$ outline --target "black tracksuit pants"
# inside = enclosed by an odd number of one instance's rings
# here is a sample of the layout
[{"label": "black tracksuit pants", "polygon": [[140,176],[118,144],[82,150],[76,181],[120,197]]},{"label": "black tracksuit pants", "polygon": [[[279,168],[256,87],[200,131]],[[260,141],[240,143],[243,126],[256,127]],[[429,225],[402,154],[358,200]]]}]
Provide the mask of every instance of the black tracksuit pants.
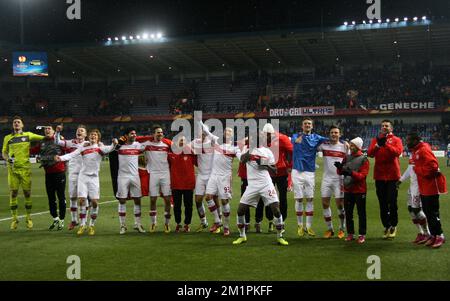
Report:
[{"label": "black tracksuit pants", "polygon": [[172,190],[173,199],[174,203],[174,210],[175,220],[177,224],[181,224],[182,216],[182,211],[181,207],[183,201],[184,205],[185,211],[184,210],[185,216],[184,224],[188,225],[190,224],[192,219],[193,205],[193,190]]},{"label": "black tracksuit pants", "polygon": [[45,182],[49,205],[50,214],[54,218],[58,217],[58,213],[57,209],[58,207],[56,198],[58,198],[59,208],[59,219],[64,220],[66,212],[66,200],[65,196],[66,176],[64,171],[59,173],[45,173]]},{"label": "black tracksuit pants", "polygon": [[380,217],[383,225],[385,229],[392,227],[396,227],[398,223],[398,211],[397,200],[398,192],[396,186],[396,181],[383,181],[375,180],[376,188],[376,193],[379,201],[380,211]]},{"label": "black tracksuit pants", "polygon": [[422,204],[422,207],[427,219],[431,235],[435,236],[437,235],[441,235],[443,232],[440,220],[439,207],[439,195],[426,196],[422,195],[420,196]]},{"label": "black tracksuit pants", "polygon": [[366,214],[366,194],[354,193],[347,193],[347,191],[344,195],[344,205],[346,222],[347,234],[355,234],[354,226],[353,213],[355,205],[356,204],[358,216],[359,224],[359,235],[365,235],[367,227]]}]

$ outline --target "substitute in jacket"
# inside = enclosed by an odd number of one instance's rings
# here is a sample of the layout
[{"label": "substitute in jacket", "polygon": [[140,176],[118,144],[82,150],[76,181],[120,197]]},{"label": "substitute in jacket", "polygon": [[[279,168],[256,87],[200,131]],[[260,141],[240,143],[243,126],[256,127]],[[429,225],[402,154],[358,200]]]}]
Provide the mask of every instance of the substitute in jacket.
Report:
[{"label": "substitute in jacket", "polygon": [[[45,171],[45,183],[50,213],[53,218],[53,220],[48,230],[56,229],[61,231],[64,227],[64,222],[66,211],[66,199],[65,195],[66,179],[66,173],[65,175],[66,167],[65,162],[56,162],[54,159],[55,155],[61,155],[64,153],[64,149],[55,143],[55,132],[52,126],[47,126],[44,128],[45,132],[45,137],[38,145],[30,150],[31,154],[40,154],[41,167],[44,167]],[[57,203],[57,197],[58,199],[58,205]],[[59,205],[59,213],[58,211],[58,207]]]},{"label": "substitute in jacket", "polygon": [[391,120],[383,120],[381,124],[381,132],[377,137],[372,139],[371,143],[368,150],[368,156],[375,158],[374,176],[376,187],[376,193],[379,201],[381,222],[385,228],[383,238],[394,238],[396,235],[398,220],[398,212],[397,200],[398,192],[396,188],[396,183],[400,178],[401,174],[400,169],[399,157],[403,151],[403,147],[401,139],[393,134],[393,126]]},{"label": "substitute in jacket", "polygon": [[369,162],[362,152],[363,140],[359,137],[358,137],[350,141],[350,148],[351,154],[346,156],[343,160],[342,163],[338,161],[334,163],[337,169],[337,173],[344,176],[344,205],[346,225],[348,235],[345,241],[350,241],[354,240],[354,228],[353,213],[354,207],[356,204],[359,221],[359,236],[357,242],[361,244],[365,242],[365,238],[367,225],[366,216],[366,193],[367,191],[366,180],[369,170]]},{"label": "substitute in jacket", "polygon": [[427,143],[421,141],[420,136],[416,133],[411,133],[407,135],[406,141],[408,149],[412,150],[412,155],[415,163],[414,170],[416,174],[419,188],[420,198],[422,202],[422,206],[428,222],[431,235],[425,245],[435,248],[439,248],[445,241],[440,220],[439,207],[439,195],[447,193],[446,178],[440,171],[437,160],[430,147]]},{"label": "substitute in jacket", "polygon": [[186,151],[186,138],[182,135],[176,142],[176,146],[173,147],[173,152],[169,153],[168,156],[170,167],[171,186],[173,198],[175,220],[177,225],[175,231],[179,233],[182,228],[181,221],[182,210],[181,208],[183,202],[184,204],[184,212],[185,216],[183,230],[185,232],[190,232],[190,226],[192,218],[193,202],[193,195],[196,181],[195,178],[195,174],[196,156],[189,151]]}]

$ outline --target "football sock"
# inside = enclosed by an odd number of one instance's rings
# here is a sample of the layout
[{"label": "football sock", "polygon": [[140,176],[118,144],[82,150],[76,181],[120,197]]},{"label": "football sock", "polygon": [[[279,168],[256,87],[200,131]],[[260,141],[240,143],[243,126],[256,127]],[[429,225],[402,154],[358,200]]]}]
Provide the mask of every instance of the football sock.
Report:
[{"label": "football sock", "polygon": [[323,214],[325,222],[327,226],[327,229],[333,231],[332,218],[332,212],[330,207],[323,209]]},{"label": "football sock", "polygon": [[340,209],[338,207],[337,211],[339,218],[340,224],[339,228],[342,230],[345,229],[345,212],[344,208]]},{"label": "football sock", "polygon": [[230,214],[230,204],[228,203],[222,206],[224,224],[224,228],[229,228]]},{"label": "football sock", "polygon": [[237,224],[240,235],[240,237],[246,237],[245,230],[245,215],[241,215],[243,216],[237,216]]},{"label": "football sock", "polygon": [[157,220],[157,211],[155,210],[150,210],[149,214],[150,216],[151,224],[156,224]]},{"label": "football sock", "polygon": [[72,222],[77,222],[78,205],[77,200],[71,200],[70,203],[71,219]]},{"label": "football sock", "polygon": [[311,228],[313,219],[313,213],[314,205],[312,201],[310,202],[306,202],[306,226],[308,229]]},{"label": "football sock", "polygon": [[280,217],[274,217],[274,223],[277,230],[277,238],[283,237],[282,236],[282,231],[284,227],[284,224],[282,215],[280,213]]},{"label": "football sock", "polygon": [[31,197],[26,197],[25,195],[25,201],[26,215],[27,219],[31,218],[32,204]]},{"label": "football sock", "polygon": [[123,204],[119,203],[118,208],[118,213],[119,217],[120,225],[123,226],[126,224],[126,204]]},{"label": "football sock", "polygon": [[10,195],[10,207],[11,213],[13,220],[17,220],[18,216],[17,212],[18,206],[17,201],[17,197],[11,197]]},{"label": "football sock", "polygon": [[295,201],[295,207],[297,218],[297,222],[299,226],[303,226],[303,202],[297,201]]},{"label": "football sock", "polygon": [[135,203],[134,208],[135,225],[136,224],[138,225],[141,224],[141,205],[136,205]]},{"label": "football sock", "polygon": [[99,209],[98,204],[96,208],[92,208],[90,215],[91,219],[90,220],[90,224],[88,225],[92,226],[95,226],[95,223],[98,216]]},{"label": "football sock", "polygon": [[215,200],[209,200],[208,202],[207,200],[207,205],[210,212],[212,213],[214,217],[214,221],[216,224],[220,224],[221,221],[219,215],[217,208],[218,209],[214,201]]}]

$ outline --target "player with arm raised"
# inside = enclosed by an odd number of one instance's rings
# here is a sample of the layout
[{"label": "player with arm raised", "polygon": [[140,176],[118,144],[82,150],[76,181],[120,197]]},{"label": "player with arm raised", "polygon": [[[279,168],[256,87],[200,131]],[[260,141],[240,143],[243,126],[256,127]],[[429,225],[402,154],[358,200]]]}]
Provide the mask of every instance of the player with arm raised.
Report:
[{"label": "player with arm raised", "polygon": [[135,220],[134,229],[141,233],[146,233],[141,223],[141,196],[142,198],[141,185],[139,175],[139,156],[144,150],[144,146],[135,141],[137,136],[135,128],[126,128],[123,134],[126,138],[126,142],[119,146],[118,153],[118,157],[119,165],[117,183],[117,192],[116,196],[119,201],[118,208],[118,212],[120,224],[120,234],[125,234],[127,229],[126,224],[126,201],[131,197],[134,201],[134,212]]},{"label": "player with arm raised", "polygon": [[145,146],[145,154],[147,162],[147,169],[150,174],[149,188],[150,192],[150,217],[151,221],[150,232],[155,232],[157,223],[157,213],[156,202],[161,190],[164,199],[165,207],[164,218],[165,216],[164,233],[170,233],[170,226],[169,226],[171,215],[171,192],[170,171],[169,167],[168,154],[171,150],[172,141],[168,139],[164,138],[163,130],[161,126],[157,125],[153,127],[153,137],[141,144]]},{"label": "player with arm raised", "polygon": [[269,206],[274,215],[274,221],[277,231],[277,242],[282,245],[288,245],[288,242],[283,238],[284,226],[283,218],[279,208],[279,201],[277,192],[270,176],[269,171],[276,173],[275,161],[274,156],[270,149],[266,147],[259,147],[244,153],[240,158],[241,162],[246,164],[248,185],[244,193],[241,198],[237,215],[237,221],[240,237],[233,242],[234,245],[238,245],[247,241],[245,226],[245,212],[248,211],[250,206],[256,207],[261,197],[265,206]]},{"label": "player with arm raised", "polygon": [[[77,191],[78,179],[80,171],[82,167],[82,158],[81,153],[73,158],[68,162],[68,169],[69,167],[68,176],[70,205],[71,219],[71,223],[68,228],[68,230],[73,230],[78,224],[78,195]],[[60,138],[60,134],[63,129],[62,125],[56,126],[55,142],[59,145],[63,147],[67,153],[71,153],[75,151],[80,147],[86,142],[87,133],[87,129],[85,125],[80,124],[77,128],[76,133],[76,138],[71,140],[63,140]]]},{"label": "player with arm raised", "polygon": [[214,148],[214,157],[211,175],[206,188],[206,201],[209,209],[215,218],[214,225],[210,228],[210,232],[215,233],[220,233],[220,229],[222,225],[217,206],[213,199],[215,195],[218,195],[219,200],[221,201],[223,216],[224,237],[230,235],[229,225],[230,213],[230,205],[229,203],[232,198],[232,168],[233,158],[236,157],[240,160],[241,152],[239,147],[235,146],[233,142],[234,133],[232,128],[226,128],[224,131],[224,136],[225,140],[223,144],[218,144],[218,137],[210,133],[208,128],[200,121],[203,130],[212,141]]},{"label": "player with arm raised", "polygon": [[[294,134],[291,138],[291,141],[293,145],[293,160],[292,181],[294,192],[296,214],[297,214],[298,229],[297,234],[300,236],[304,236],[305,230],[309,236],[315,236],[315,234],[311,227],[313,218],[313,211],[314,207],[313,202],[315,183],[315,167],[317,148],[320,144],[328,140],[329,139],[312,132],[313,128],[313,120],[307,117],[302,120],[302,132]],[[306,231],[303,225],[303,217],[304,213],[303,204],[303,198],[306,198]]]},{"label": "player with arm raised", "polygon": [[13,116],[13,133],[6,136],[4,138],[2,150],[2,156],[7,163],[8,171],[8,184],[10,192],[10,208],[12,216],[11,230],[17,229],[18,221],[18,216],[17,211],[18,205],[17,198],[20,186],[22,188],[25,199],[26,219],[26,226],[28,229],[32,229],[33,225],[31,218],[32,203],[31,196],[31,177],[30,150],[30,142],[36,141],[40,141],[45,137],[29,132],[23,132],[24,124],[22,118],[19,116]]},{"label": "player with arm raised", "polygon": [[330,140],[319,145],[318,150],[323,152],[323,158],[324,172],[321,184],[321,192],[323,212],[324,219],[327,226],[327,230],[324,235],[324,238],[331,238],[334,234],[330,204],[331,197],[334,196],[340,221],[339,227],[338,238],[341,239],[345,236],[345,219],[344,202],[343,181],[343,177],[336,172],[335,162],[341,163],[347,154],[349,154],[349,146],[345,143],[339,141],[341,134],[340,129],[336,126],[331,126],[329,132]]},{"label": "player with arm raised", "polygon": [[79,154],[82,158],[82,167],[79,173],[77,188],[77,192],[79,200],[80,210],[80,226],[77,232],[78,235],[82,235],[85,231],[87,227],[86,224],[86,205],[85,203],[88,197],[92,204],[91,216],[88,235],[95,235],[95,224],[98,214],[98,203],[100,196],[99,171],[101,162],[104,155],[114,150],[118,140],[113,139],[113,144],[109,146],[100,146],[99,144],[101,137],[100,130],[94,129],[88,133],[89,143],[84,146],[77,148],[77,150],[73,152],[60,157],[59,155],[55,157],[55,161],[69,161],[75,158],[75,160]]}]

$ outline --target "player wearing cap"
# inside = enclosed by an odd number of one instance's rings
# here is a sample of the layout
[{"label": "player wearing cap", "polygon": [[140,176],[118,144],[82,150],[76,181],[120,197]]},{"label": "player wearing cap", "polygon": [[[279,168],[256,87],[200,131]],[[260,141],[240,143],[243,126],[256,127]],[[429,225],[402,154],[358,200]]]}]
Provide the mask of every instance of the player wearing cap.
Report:
[{"label": "player wearing cap", "polygon": [[7,163],[8,171],[8,184],[10,192],[10,207],[12,218],[10,229],[13,230],[17,229],[18,223],[18,216],[17,211],[18,205],[17,198],[20,186],[22,187],[25,200],[26,218],[26,226],[28,229],[32,229],[33,225],[31,218],[32,203],[31,196],[31,174],[30,153],[30,142],[43,140],[44,136],[39,135],[29,132],[23,132],[24,123],[20,116],[14,116],[12,125],[13,127],[13,133],[6,136],[4,138],[2,150],[2,156]]},{"label": "player wearing cap", "polygon": [[344,241],[350,241],[354,240],[354,227],[353,214],[354,206],[356,205],[358,214],[359,226],[359,236],[357,241],[360,245],[365,242],[367,224],[366,217],[366,191],[367,193],[366,179],[369,169],[369,162],[366,156],[362,152],[363,140],[359,137],[358,137],[350,141],[350,150],[351,154],[346,156],[341,163],[337,161],[333,164],[337,167],[337,173],[344,176],[344,202],[347,233],[349,233]]},{"label": "player wearing cap", "polygon": [[[313,120],[307,117],[302,120],[302,132],[294,134],[291,138],[291,141],[293,145],[293,159],[292,182],[294,191],[295,205],[298,227],[297,234],[300,236],[304,236],[305,232],[311,236],[315,236],[315,234],[311,227],[312,225],[314,205],[313,202],[315,183],[315,163],[317,151],[317,147],[322,143],[329,139],[312,132],[313,128]],[[306,230],[303,225],[303,216],[305,212],[306,218]],[[303,198],[306,198],[306,211],[303,207]]]},{"label": "player wearing cap", "polygon": [[322,143],[318,148],[318,151],[322,151],[323,159],[324,171],[321,184],[321,192],[323,212],[324,219],[327,226],[327,230],[324,235],[324,238],[331,238],[334,234],[330,204],[331,197],[334,195],[335,200],[340,223],[339,226],[339,231],[337,235],[341,240],[345,235],[345,224],[344,199],[342,176],[337,174],[334,164],[336,162],[341,162],[349,152],[349,148],[347,143],[343,143],[339,139],[341,135],[340,129],[336,126],[331,126],[329,132],[330,141]]}]

